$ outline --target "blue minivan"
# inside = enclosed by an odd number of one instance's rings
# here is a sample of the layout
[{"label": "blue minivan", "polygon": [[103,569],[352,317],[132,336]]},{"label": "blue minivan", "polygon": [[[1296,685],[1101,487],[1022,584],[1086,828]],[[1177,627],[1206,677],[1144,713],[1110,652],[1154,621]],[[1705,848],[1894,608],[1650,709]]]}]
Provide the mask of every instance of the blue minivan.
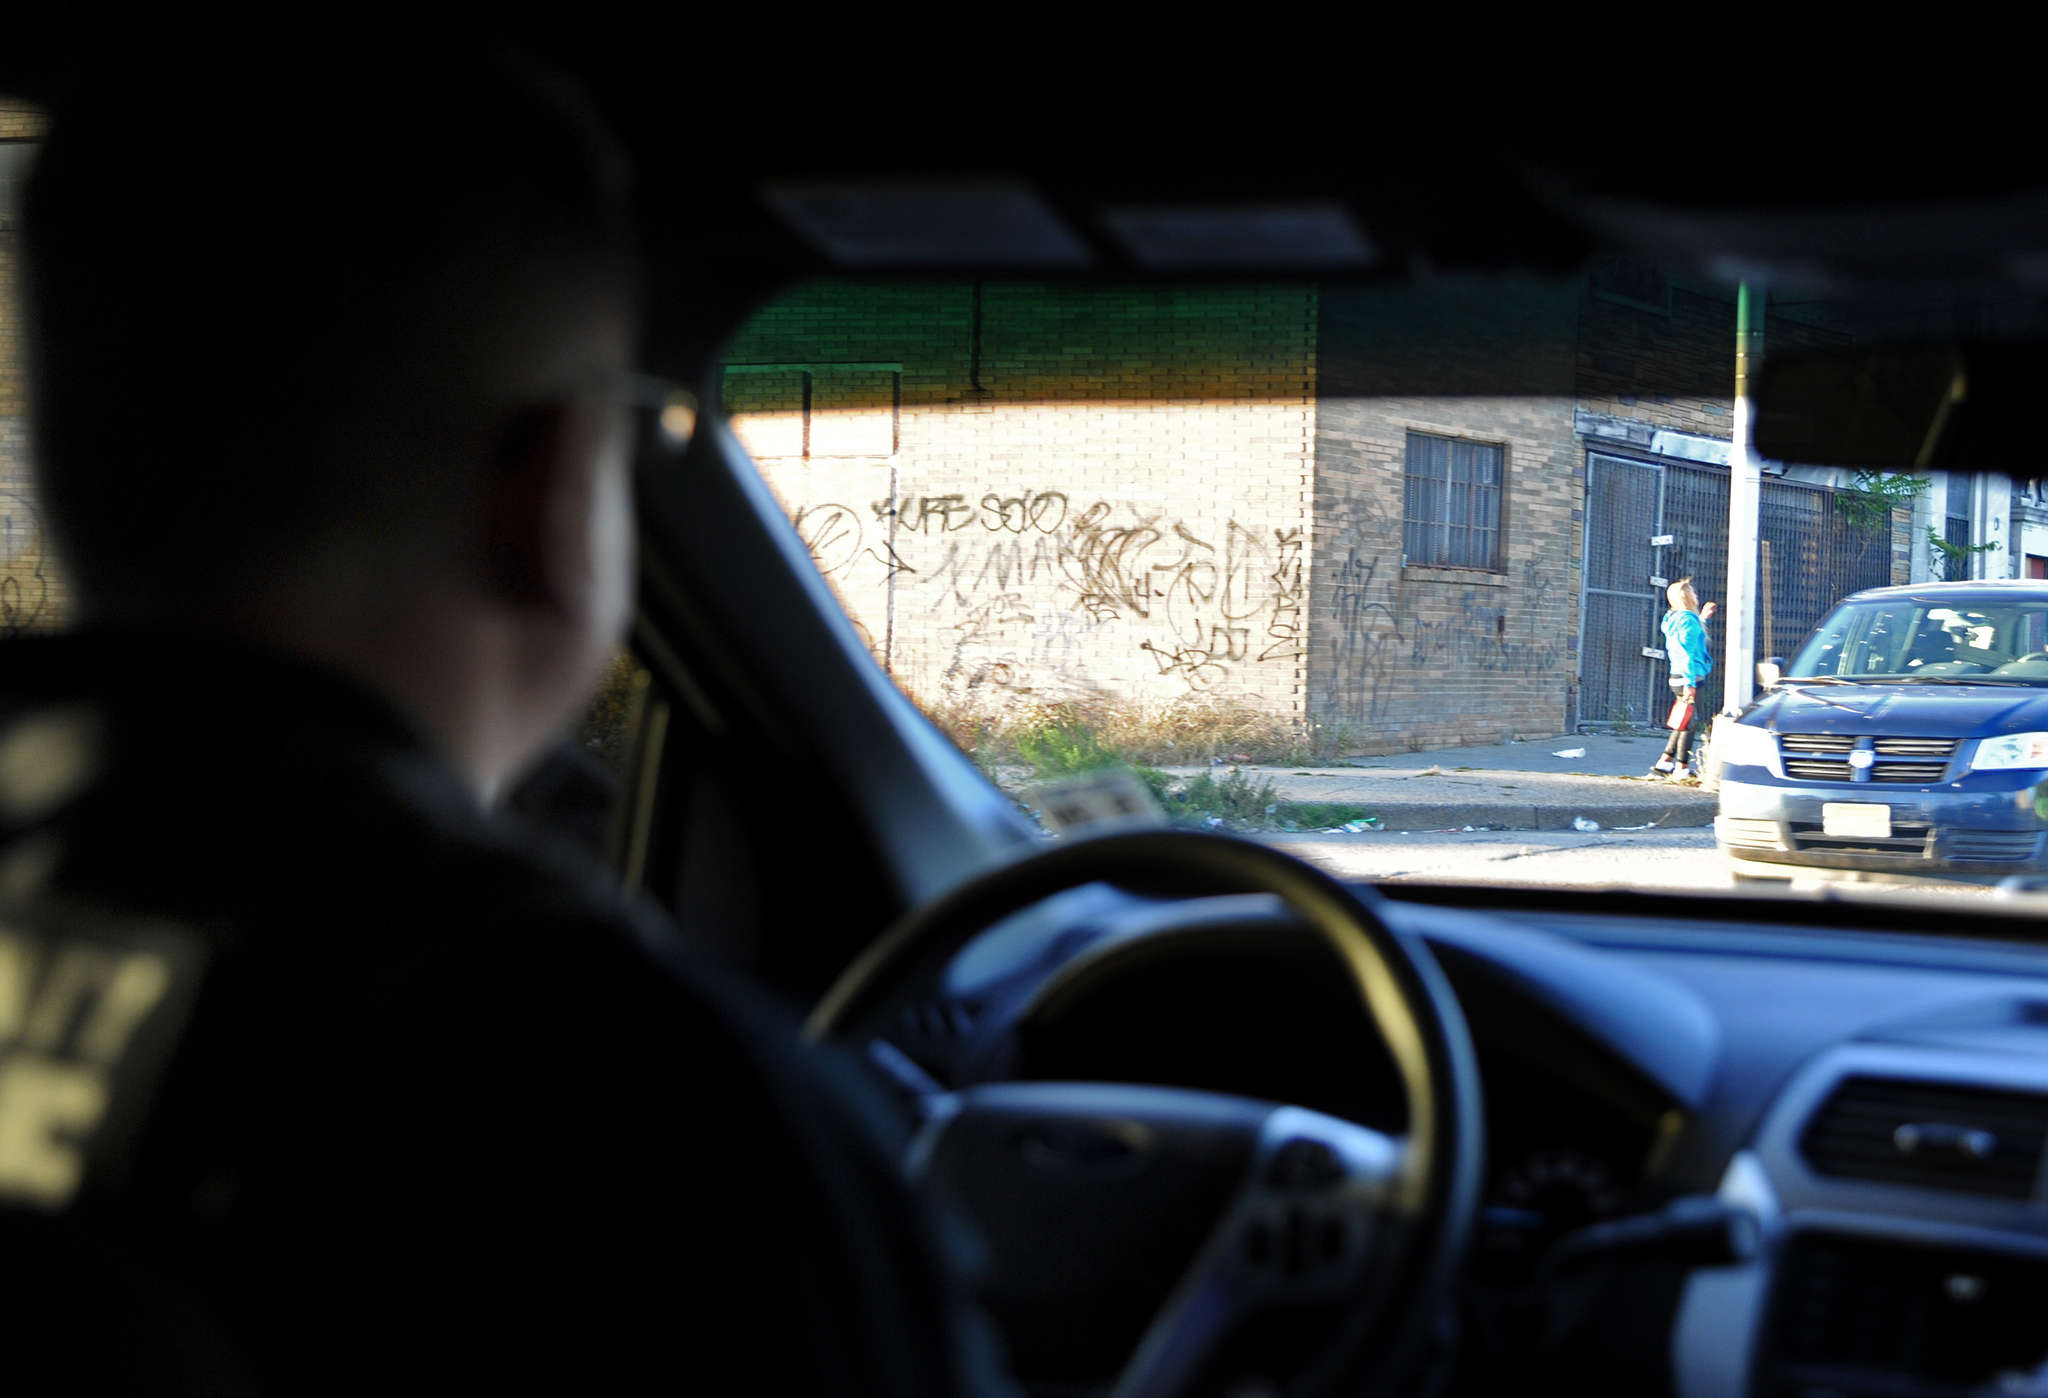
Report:
[{"label": "blue minivan", "polygon": [[1780,674],[1770,661],[1760,668],[1761,694],[1733,723],[1720,727],[1711,761],[1722,770],[1716,835],[1737,881],[1787,878],[1802,868],[1989,880],[2047,869],[2043,848],[2048,828],[2048,581],[2018,580],[1907,585],[1862,591],[1837,604]]}]

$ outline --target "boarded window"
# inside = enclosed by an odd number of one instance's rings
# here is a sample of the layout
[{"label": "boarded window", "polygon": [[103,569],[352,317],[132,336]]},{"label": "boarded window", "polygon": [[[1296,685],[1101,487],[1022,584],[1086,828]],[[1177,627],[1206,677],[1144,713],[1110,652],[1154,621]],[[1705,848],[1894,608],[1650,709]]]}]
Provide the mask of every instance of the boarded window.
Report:
[{"label": "boarded window", "polygon": [[1411,432],[1407,434],[1404,548],[1407,564],[1500,571],[1500,509],[1504,456],[1503,447]]}]

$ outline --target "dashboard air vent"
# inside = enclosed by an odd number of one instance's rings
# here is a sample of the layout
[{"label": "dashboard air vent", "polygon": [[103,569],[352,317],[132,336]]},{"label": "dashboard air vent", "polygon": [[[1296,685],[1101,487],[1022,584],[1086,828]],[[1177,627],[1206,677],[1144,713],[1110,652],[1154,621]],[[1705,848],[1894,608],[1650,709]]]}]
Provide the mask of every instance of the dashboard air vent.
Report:
[{"label": "dashboard air vent", "polygon": [[1904,1186],[2021,1199],[2034,1195],[2048,1133],[2048,1096],[1909,1080],[1854,1076],[1841,1083],[1809,1121],[1800,1140],[1800,1152],[1818,1174]]},{"label": "dashboard air vent", "polygon": [[2032,1372],[2040,1358],[2039,1298],[2048,1279],[2048,1267],[2035,1257],[1949,1246],[1930,1246],[1801,1231],[1790,1236],[1780,1257],[1758,1394],[1972,1394],[2010,1391],[1999,1380],[2006,1371]]}]

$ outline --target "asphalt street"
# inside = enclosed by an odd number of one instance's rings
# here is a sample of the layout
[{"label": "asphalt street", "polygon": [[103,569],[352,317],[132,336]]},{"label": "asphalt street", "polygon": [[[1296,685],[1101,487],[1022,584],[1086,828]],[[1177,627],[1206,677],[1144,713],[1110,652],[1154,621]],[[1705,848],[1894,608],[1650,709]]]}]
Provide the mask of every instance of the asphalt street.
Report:
[{"label": "asphalt street", "polygon": [[1687,890],[1728,888],[1731,882],[1710,830],[1689,830],[1583,834],[1573,831],[1506,831],[1465,834],[1376,832],[1354,835],[1275,835],[1262,838],[1341,877],[1374,880]]},{"label": "asphalt street", "polygon": [[[1474,883],[1587,888],[1629,888],[1653,891],[1725,890],[1734,886],[1710,830],[1688,829],[1637,832],[1513,831],[1464,833],[1392,832],[1335,835],[1283,834],[1260,837],[1343,878],[1390,882]],[[1892,886],[1978,895],[1991,892],[1983,886],[1932,881]],[[1815,887],[1812,877],[1802,877],[1796,888]]]}]

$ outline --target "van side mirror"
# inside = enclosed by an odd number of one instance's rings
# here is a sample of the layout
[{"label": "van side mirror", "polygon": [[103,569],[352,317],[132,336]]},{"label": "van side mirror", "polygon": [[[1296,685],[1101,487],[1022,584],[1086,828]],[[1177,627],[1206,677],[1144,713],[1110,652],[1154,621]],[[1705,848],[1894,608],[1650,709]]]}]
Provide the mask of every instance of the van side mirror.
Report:
[{"label": "van side mirror", "polygon": [[1782,675],[1784,661],[1782,657],[1774,657],[1758,662],[1756,669],[1759,687],[1767,690],[1775,687]]}]

